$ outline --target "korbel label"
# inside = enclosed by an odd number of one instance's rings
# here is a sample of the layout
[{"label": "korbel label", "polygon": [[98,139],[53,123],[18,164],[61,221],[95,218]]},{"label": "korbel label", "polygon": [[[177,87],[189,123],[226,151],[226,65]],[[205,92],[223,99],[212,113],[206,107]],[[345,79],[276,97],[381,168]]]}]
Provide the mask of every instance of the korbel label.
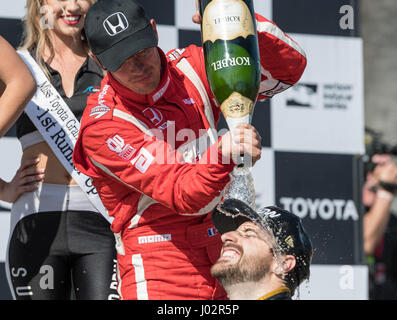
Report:
[{"label": "korbel label", "polygon": [[213,63],[211,63],[211,65],[214,71],[220,70],[224,68],[232,67],[237,66],[251,66],[251,61],[250,57],[230,57],[232,58],[228,58],[220,60],[219,60]]},{"label": "korbel label", "polygon": [[221,105],[221,110],[225,118],[240,118],[244,117],[249,114],[253,114],[254,109],[254,105],[253,101],[237,92],[233,92]]},{"label": "korbel label", "polygon": [[241,37],[246,38],[250,35],[255,35],[254,25],[251,13],[246,3],[241,0],[212,0],[204,10],[202,28],[203,42],[210,41],[214,42],[219,39],[224,40],[232,40]]}]

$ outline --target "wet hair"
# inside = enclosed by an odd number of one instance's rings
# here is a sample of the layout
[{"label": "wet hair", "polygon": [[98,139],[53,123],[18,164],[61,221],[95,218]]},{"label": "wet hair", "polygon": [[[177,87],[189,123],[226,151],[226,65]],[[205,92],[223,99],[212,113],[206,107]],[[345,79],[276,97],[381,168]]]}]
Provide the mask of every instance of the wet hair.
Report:
[{"label": "wet hair", "polygon": [[310,259],[300,256],[295,256],[296,262],[296,264],[294,268],[289,272],[285,275],[284,281],[286,285],[290,290],[291,292],[291,296],[293,296],[297,287],[305,280],[310,278],[310,268],[307,268],[307,265],[310,265]]}]

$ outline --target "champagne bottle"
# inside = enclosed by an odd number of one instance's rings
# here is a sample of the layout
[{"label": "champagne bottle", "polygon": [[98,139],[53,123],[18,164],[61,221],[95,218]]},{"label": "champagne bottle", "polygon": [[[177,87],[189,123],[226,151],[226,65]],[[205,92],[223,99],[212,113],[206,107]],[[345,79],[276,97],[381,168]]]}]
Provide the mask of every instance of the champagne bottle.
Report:
[{"label": "champagne bottle", "polygon": [[259,52],[254,12],[252,0],[199,0],[200,10],[202,17],[202,38],[207,78],[214,94],[219,103],[230,130],[233,130],[240,122],[251,123],[254,107],[258,94],[260,83],[260,69]]},{"label": "champagne bottle", "polygon": [[[259,51],[254,10],[252,0],[199,0],[199,4],[202,21],[201,27],[206,73],[212,92],[218,101],[229,128],[232,132],[240,123],[251,123],[255,105],[258,95],[260,83],[260,68]],[[243,201],[255,210],[255,192],[252,175],[249,167],[239,166],[234,169],[231,183],[226,187],[224,197],[238,199]]]}]

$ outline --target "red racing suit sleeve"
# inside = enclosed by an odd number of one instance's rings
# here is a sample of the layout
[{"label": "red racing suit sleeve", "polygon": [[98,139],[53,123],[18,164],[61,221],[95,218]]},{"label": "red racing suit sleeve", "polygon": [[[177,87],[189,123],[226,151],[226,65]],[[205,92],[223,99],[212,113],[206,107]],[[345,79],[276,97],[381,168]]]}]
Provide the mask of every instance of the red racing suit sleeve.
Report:
[{"label": "red racing suit sleeve", "polygon": [[[256,19],[261,69],[261,79],[258,97],[258,101],[263,101],[273,97],[273,96],[286,90],[298,82],[302,75],[306,67],[307,63],[306,54],[299,44],[286,34],[273,22],[265,18],[258,14],[255,14]],[[210,98],[211,105],[216,123],[219,119],[220,110],[219,104],[213,94],[207,79],[204,61],[204,57],[203,48],[192,45],[183,49],[174,49],[167,53],[168,58],[175,64],[183,57],[189,56],[189,62],[198,74],[203,83]]]},{"label": "red racing suit sleeve", "polygon": [[149,135],[130,123],[121,121],[104,120],[93,124],[85,129],[82,138],[82,145],[86,158],[86,162],[99,174],[118,181],[132,190],[144,194],[179,214],[200,213],[208,213],[203,210],[213,201],[218,201],[221,192],[230,180],[229,173],[234,169],[234,163],[230,160],[223,164],[222,154],[218,149],[218,143],[213,144],[196,163],[185,163],[180,153],[161,139]]},{"label": "red racing suit sleeve", "polygon": [[307,65],[307,60],[304,50],[292,38],[287,35],[273,22],[256,13],[256,18],[261,68],[261,81],[258,100],[261,101],[270,98],[292,86],[299,81]]},{"label": "red racing suit sleeve", "polygon": [[[286,34],[273,22],[265,18],[259,14],[255,14],[256,19],[261,69],[261,80],[258,98],[259,102],[273,97],[273,96],[286,90],[298,82],[302,75],[307,65],[307,59],[304,51],[299,44]],[[190,46],[190,53],[194,58],[190,61],[194,66],[195,70],[199,73],[201,79],[207,79],[204,62],[203,49],[192,46]],[[205,83],[213,102],[213,95],[206,80]],[[170,52],[178,56],[182,49],[177,49]],[[219,113],[219,108],[213,105],[214,114]]]}]

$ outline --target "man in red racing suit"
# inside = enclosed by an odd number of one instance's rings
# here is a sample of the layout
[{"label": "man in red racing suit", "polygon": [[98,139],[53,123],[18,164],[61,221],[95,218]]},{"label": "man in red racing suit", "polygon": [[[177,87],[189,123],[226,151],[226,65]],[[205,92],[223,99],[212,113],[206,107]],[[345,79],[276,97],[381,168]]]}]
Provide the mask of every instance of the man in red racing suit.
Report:
[{"label": "man in red racing suit", "polygon": [[[153,43],[146,47],[152,47],[160,57],[161,71],[158,85],[149,93],[141,94],[116,80],[114,71],[121,66],[117,62],[118,56],[111,61],[98,50],[97,29],[106,24],[106,19],[112,11],[102,9],[106,5],[110,6],[119,0],[106,0],[93,5],[87,15],[85,30],[93,52],[100,62],[110,71],[102,82],[100,92],[90,96],[82,120],[80,133],[73,155],[73,160],[77,169],[91,177],[103,203],[114,220],[111,227],[116,236],[118,256],[118,288],[121,299],[227,299],[223,289],[210,274],[210,267],[218,259],[222,243],[219,234],[213,225],[209,214],[220,200],[234,165],[233,161],[224,161],[215,130],[219,118],[220,110],[206,79],[202,48],[193,45],[186,48],[173,50],[166,55]],[[260,49],[262,73],[260,101],[292,86],[299,80],[306,66],[306,60],[303,50],[274,24],[259,15],[256,15]],[[128,8],[115,7],[114,12],[121,12],[128,18]],[[123,7],[127,3],[137,5],[132,1],[120,1]],[[138,50],[137,56],[149,54]],[[98,22],[97,15],[105,17]],[[110,33],[117,29],[108,28]],[[142,82],[148,81],[143,75]],[[151,25],[156,33],[152,19]]]}]

